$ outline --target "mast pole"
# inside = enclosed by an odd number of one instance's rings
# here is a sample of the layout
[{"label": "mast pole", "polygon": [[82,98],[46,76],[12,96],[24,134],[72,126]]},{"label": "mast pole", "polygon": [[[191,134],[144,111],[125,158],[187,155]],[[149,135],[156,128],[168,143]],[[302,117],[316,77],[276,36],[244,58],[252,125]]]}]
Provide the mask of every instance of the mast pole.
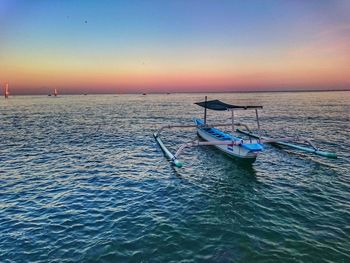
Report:
[{"label": "mast pole", "polygon": [[207,105],[207,96],[205,96],[205,100],[204,115],[204,125],[206,125],[207,111],[207,107],[206,109]]}]

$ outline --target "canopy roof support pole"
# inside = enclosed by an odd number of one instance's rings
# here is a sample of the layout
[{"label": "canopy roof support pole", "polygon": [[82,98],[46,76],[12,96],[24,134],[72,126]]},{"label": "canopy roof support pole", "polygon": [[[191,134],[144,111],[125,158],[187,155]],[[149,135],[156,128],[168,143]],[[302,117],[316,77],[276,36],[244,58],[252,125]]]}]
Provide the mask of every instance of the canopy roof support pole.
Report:
[{"label": "canopy roof support pole", "polygon": [[234,111],[235,110],[231,109],[231,113],[232,123],[232,136],[234,136]]},{"label": "canopy roof support pole", "polygon": [[260,124],[259,120],[258,111],[259,110],[255,109],[256,117],[257,124],[258,128],[258,132],[259,140],[261,139]]},{"label": "canopy roof support pole", "polygon": [[205,96],[205,100],[204,115],[204,125],[206,125],[207,111],[207,96]]}]

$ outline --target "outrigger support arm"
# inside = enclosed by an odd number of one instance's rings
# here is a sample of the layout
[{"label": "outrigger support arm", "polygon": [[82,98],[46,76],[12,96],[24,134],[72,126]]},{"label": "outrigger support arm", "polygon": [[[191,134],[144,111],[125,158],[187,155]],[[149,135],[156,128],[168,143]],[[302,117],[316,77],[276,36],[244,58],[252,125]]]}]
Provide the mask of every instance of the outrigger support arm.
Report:
[{"label": "outrigger support arm", "polygon": [[[179,158],[177,157],[182,153],[185,148],[192,147],[203,146],[222,145],[237,146],[245,142],[243,140],[231,141],[218,141],[220,140],[212,141],[201,141],[195,140],[190,142],[182,144],[179,148],[174,155],[175,158]],[[297,138],[293,137],[285,137],[283,138],[277,138],[271,139],[273,138],[259,140],[262,143],[285,142],[296,141],[307,141],[307,139],[300,137]],[[314,149],[317,150],[317,148]]]},{"label": "outrigger support arm", "polygon": [[[202,125],[194,125],[196,124],[190,125],[166,125],[161,127],[155,134],[158,136],[159,136],[161,132],[165,129],[180,128],[208,128],[219,127],[232,126],[232,123],[229,123],[225,124],[220,124]],[[242,126],[250,132],[251,131],[247,125],[242,123],[234,123],[234,125],[238,126]]]},{"label": "outrigger support arm", "polygon": [[[254,138],[261,138],[261,142],[264,143],[271,143],[279,145],[285,146],[303,151],[313,153],[324,157],[333,158],[337,158],[337,157],[336,153],[322,151],[313,143],[312,143],[310,139],[296,136],[296,137],[273,138],[264,137],[260,137],[260,135],[257,135],[250,132],[243,131],[237,128],[237,132],[242,133]],[[302,143],[307,143],[307,145],[303,145],[293,144],[293,142]]]},{"label": "outrigger support arm", "polygon": [[240,145],[241,143],[241,141],[217,141],[219,140],[208,142],[210,141],[202,141],[197,140],[182,144],[176,152],[174,156],[175,158],[179,158],[178,157],[185,148],[192,147],[202,146],[221,145],[232,145],[230,146],[236,145]]},{"label": "outrigger support arm", "polygon": [[[292,142],[290,141],[299,142],[308,142],[309,144],[309,140],[305,138],[301,137],[284,137],[280,138],[264,138],[259,141],[262,143],[269,143],[286,142]],[[310,144],[314,149],[318,149],[316,148]],[[257,137],[258,139],[258,136]]]},{"label": "outrigger support arm", "polygon": [[[265,138],[260,140],[261,143],[275,143],[287,146],[301,150],[316,153],[314,154],[320,155],[325,157],[336,158],[336,154],[321,151],[312,143],[310,139],[302,137],[284,137],[282,138]],[[192,147],[200,146],[221,145],[228,145],[232,146],[235,145],[237,146],[245,142],[243,140],[239,141],[217,141],[219,140],[209,142],[207,141],[201,141],[195,140],[181,145],[174,155],[175,160],[182,153],[185,148]],[[302,142],[306,143],[312,147],[310,150],[310,148],[306,148],[302,146],[294,145],[287,142],[298,142],[302,143]]]}]

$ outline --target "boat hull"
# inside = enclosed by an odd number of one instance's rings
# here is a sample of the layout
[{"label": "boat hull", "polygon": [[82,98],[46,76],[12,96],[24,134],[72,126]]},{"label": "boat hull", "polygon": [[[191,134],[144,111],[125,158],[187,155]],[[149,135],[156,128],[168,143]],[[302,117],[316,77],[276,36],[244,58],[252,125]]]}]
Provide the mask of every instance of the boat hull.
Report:
[{"label": "boat hull", "polygon": [[[228,156],[236,160],[242,161],[246,163],[254,163],[257,157],[258,153],[248,150],[241,146],[233,145],[214,145],[214,147],[223,152]],[[198,136],[207,141],[216,141],[217,139],[212,136],[204,130],[202,129],[197,129],[197,132]]]}]

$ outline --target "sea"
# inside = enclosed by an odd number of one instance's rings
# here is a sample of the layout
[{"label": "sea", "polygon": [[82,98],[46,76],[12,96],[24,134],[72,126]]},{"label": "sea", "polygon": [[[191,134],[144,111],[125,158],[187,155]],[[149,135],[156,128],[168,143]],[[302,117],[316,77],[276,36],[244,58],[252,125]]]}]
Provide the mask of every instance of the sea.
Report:
[{"label": "sea", "polygon": [[[14,96],[0,100],[0,262],[318,262],[350,262],[350,91],[333,92],[287,92],[176,94],[114,94],[104,95]],[[192,117],[203,117],[203,108],[194,105],[205,97],[239,105],[264,105],[259,113],[262,133],[273,137],[298,136],[310,137],[319,148],[338,154],[338,159],[331,159],[295,150],[264,145],[264,150],[253,165],[241,165],[210,146],[188,149],[179,157],[185,166],[178,168],[171,165],[154,139],[153,133],[163,125],[176,124],[193,124]],[[163,141],[173,153],[181,144],[197,138],[195,128],[165,130],[162,134]],[[255,111],[238,111],[235,116],[236,120],[256,129]],[[230,122],[229,112],[208,111],[208,122]]]}]

